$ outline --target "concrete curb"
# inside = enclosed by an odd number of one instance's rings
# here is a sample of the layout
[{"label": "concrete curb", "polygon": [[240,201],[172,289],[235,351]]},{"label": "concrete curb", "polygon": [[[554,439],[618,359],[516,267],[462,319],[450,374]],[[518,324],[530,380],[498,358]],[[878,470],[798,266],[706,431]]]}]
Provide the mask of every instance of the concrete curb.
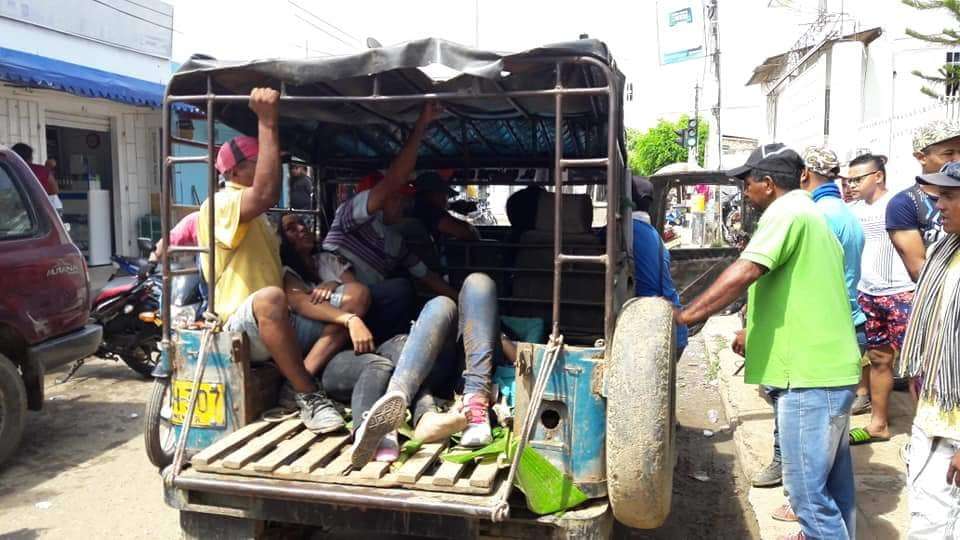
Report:
[{"label": "concrete curb", "polygon": [[[905,537],[909,518],[905,489],[905,467],[899,457],[899,448],[909,440],[907,432],[913,415],[913,405],[904,393],[895,392],[891,399],[891,422],[895,437],[889,442],[857,447],[853,449],[857,490],[857,538],[881,539]],[[719,392],[733,435],[737,456],[747,481],[771,459],[773,439],[773,410],[758,386],[745,384],[742,373],[734,374],[743,359],[729,348],[735,333],[742,326],[737,315],[711,318],[702,331],[709,361],[718,360]],[[762,539],[773,539],[798,531],[798,524],[778,522],[770,517],[770,513],[786,501],[781,487],[773,488],[750,488],[748,498],[757,518]],[[869,421],[869,414],[852,418],[852,426],[865,426]]]}]

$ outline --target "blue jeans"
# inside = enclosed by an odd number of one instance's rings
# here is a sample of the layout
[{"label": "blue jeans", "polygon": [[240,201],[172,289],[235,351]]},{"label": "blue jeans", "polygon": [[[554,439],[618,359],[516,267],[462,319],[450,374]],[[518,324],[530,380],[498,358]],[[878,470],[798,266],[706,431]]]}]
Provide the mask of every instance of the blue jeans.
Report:
[{"label": "blue jeans", "polygon": [[828,539],[855,538],[855,488],[848,436],[851,406],[855,395],[855,387],[784,389],[777,400],[777,414],[782,457],[783,482],[792,508],[798,517],[804,534],[811,539]]},{"label": "blue jeans", "polygon": [[450,341],[454,322],[459,319],[459,330],[463,337],[465,355],[464,394],[483,393],[489,396],[495,350],[499,338],[496,289],[494,282],[484,274],[474,273],[467,277],[461,289],[459,307],[447,297],[436,297],[427,302],[411,329],[401,352],[388,388],[402,392],[407,397],[407,403],[412,403],[419,389],[430,374],[445,345]]}]

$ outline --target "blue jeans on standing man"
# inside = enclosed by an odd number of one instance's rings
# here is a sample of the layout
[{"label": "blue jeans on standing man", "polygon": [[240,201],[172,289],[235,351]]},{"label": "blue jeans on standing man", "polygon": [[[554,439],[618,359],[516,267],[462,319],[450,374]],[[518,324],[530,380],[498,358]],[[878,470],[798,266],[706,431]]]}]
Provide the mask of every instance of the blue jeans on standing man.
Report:
[{"label": "blue jeans on standing man", "polygon": [[793,510],[799,518],[801,527],[806,538],[829,539],[855,538],[855,487],[848,435],[850,420],[850,410],[855,394],[855,386],[830,388],[794,388],[782,390],[777,400],[777,416],[782,459],[783,481]]}]

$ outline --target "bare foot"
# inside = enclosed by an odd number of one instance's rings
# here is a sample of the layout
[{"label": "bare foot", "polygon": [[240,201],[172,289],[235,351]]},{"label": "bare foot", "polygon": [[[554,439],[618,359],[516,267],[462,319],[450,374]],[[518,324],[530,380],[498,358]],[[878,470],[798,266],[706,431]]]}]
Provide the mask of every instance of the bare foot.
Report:
[{"label": "bare foot", "polygon": [[463,431],[467,426],[467,419],[465,415],[459,412],[449,412],[441,413],[432,411],[424,413],[417,425],[415,431],[414,438],[425,443],[439,442],[445,440],[454,434]]}]

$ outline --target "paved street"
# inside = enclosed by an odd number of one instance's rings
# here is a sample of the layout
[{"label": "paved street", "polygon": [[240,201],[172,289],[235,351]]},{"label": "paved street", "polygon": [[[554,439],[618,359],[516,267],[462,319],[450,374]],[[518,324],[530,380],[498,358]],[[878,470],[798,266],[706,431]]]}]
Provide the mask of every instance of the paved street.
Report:
[{"label": "paved street", "polygon": [[[92,538],[170,539],[179,537],[177,514],[162,503],[160,477],[145,458],[142,435],[143,407],[150,385],[121,363],[92,358],[67,384],[55,384],[65,371],[47,374],[47,399],[44,412],[29,413],[29,423],[22,446],[13,459],[0,472],[0,540]],[[739,470],[731,432],[719,429],[726,423],[716,387],[707,381],[708,364],[702,339],[693,339],[679,367],[678,463],[675,475],[674,508],[665,528],[657,531],[618,531],[618,537],[637,539],[693,538],[716,533],[716,523],[725,523],[721,538],[748,538],[757,535],[756,522],[745,496],[746,490]],[[720,417],[715,424],[707,415],[710,410],[719,411]],[[704,437],[704,428],[718,432],[713,437]]]}]

